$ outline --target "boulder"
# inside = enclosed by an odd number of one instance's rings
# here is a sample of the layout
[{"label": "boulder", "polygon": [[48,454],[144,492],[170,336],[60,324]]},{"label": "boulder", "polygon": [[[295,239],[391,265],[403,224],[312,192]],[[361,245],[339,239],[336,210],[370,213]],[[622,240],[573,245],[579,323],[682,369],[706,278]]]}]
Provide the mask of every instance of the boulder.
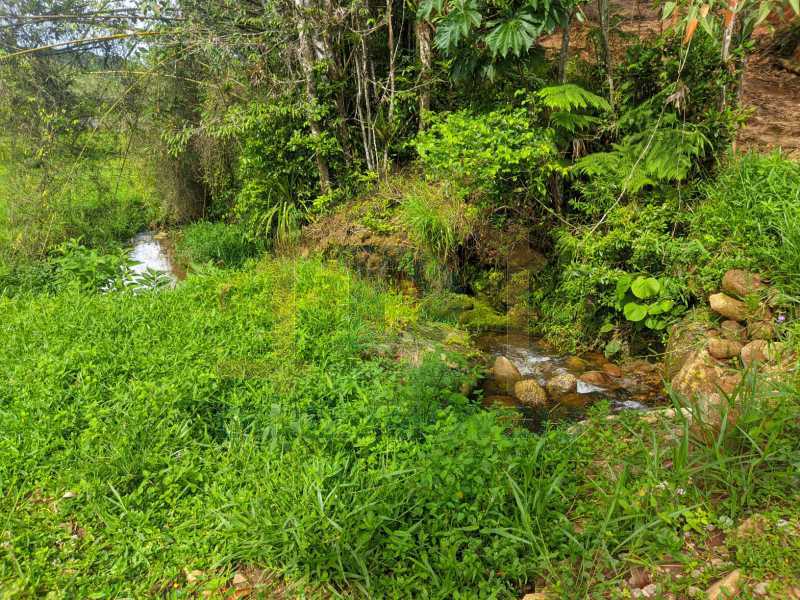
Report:
[{"label": "boulder", "polygon": [[603,363],[602,368],[603,372],[612,377],[617,377],[615,378],[621,377],[623,373],[620,367],[611,363]]},{"label": "boulder", "polygon": [[771,340],[775,338],[776,334],[776,330],[774,324],[769,320],[765,320],[761,321],[755,321],[748,323],[746,330],[748,338],[755,340]]},{"label": "boulder", "polygon": [[517,382],[514,386],[514,394],[519,401],[526,406],[535,408],[547,406],[547,396],[545,391],[537,381],[532,379],[525,379]]},{"label": "boulder", "polygon": [[578,379],[583,382],[592,385],[603,387],[609,386],[609,380],[605,373],[598,371],[587,371],[581,375]]},{"label": "boulder", "polygon": [[549,395],[553,397],[559,397],[569,393],[575,392],[577,387],[577,380],[574,375],[567,373],[563,373],[557,375],[548,381],[546,385],[546,390]]},{"label": "boulder", "polygon": [[753,273],[743,270],[733,269],[726,272],[722,279],[722,290],[735,296],[744,297],[766,287],[758,274]]},{"label": "boulder", "polygon": [[588,362],[580,357],[574,356],[570,356],[565,360],[565,364],[566,368],[576,371],[581,371],[585,370],[588,366]]},{"label": "boulder", "polygon": [[499,356],[495,360],[484,386],[488,395],[508,395],[513,393],[514,384],[523,378],[518,369],[510,360],[503,356]]},{"label": "boulder", "polygon": [[693,351],[703,348],[706,342],[708,326],[708,316],[703,310],[692,310],[670,329],[665,351],[663,376],[666,381],[671,381],[683,366]]},{"label": "boulder", "polygon": [[742,302],[731,297],[723,293],[709,295],[709,303],[712,310],[726,318],[736,321],[744,321],[747,317],[748,312],[746,305]]},{"label": "boulder", "polygon": [[740,342],[744,341],[746,334],[745,327],[736,321],[732,320],[725,320],[720,325],[720,334],[724,339]]},{"label": "boulder", "polygon": [[707,345],[708,353],[715,359],[725,360],[737,356],[743,347],[741,343],[737,341],[720,338],[710,338]]},{"label": "boulder", "polygon": [[760,339],[750,342],[741,349],[740,354],[742,362],[745,367],[749,367],[754,363],[762,363],[767,360],[768,342]]},{"label": "boulder", "polygon": [[727,394],[732,394],[737,388],[741,384],[742,378],[741,372],[736,372],[727,374],[721,377],[719,385],[720,389]]},{"label": "boulder", "polygon": [[722,379],[726,373],[722,365],[711,356],[705,349],[693,351],[680,370],[671,381],[671,389],[680,396],[690,405],[697,405],[705,421],[719,413],[718,409],[723,399],[720,389]]},{"label": "boulder", "polygon": [[778,366],[783,369],[788,369],[791,357],[789,352],[787,352],[785,344],[781,342],[769,342],[765,340],[754,340],[743,347],[740,354],[742,359],[743,364],[747,367],[754,363],[766,363],[770,365]]},{"label": "boulder", "polygon": [[706,598],[709,600],[721,600],[726,598],[730,599],[739,597],[740,584],[741,578],[741,572],[737,569],[725,577],[714,584],[706,591]]}]

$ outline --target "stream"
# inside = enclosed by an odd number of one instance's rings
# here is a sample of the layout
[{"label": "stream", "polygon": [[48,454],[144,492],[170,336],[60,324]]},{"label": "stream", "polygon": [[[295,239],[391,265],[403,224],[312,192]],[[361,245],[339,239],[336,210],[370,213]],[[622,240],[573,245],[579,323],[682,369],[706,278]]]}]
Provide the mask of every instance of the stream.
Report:
[{"label": "stream", "polygon": [[180,277],[172,262],[167,245],[160,236],[149,231],[142,231],[131,240],[131,249],[128,256],[134,264],[130,268],[130,273],[128,281],[128,285],[138,289],[147,289],[161,287],[173,287]]},{"label": "stream", "polygon": [[550,397],[544,410],[525,405],[512,396],[498,395],[492,392],[493,379],[488,379],[485,385],[486,394],[502,404],[514,407],[522,413],[522,418],[528,428],[539,428],[543,421],[550,419],[563,419],[572,420],[584,418],[588,407],[599,400],[607,400],[613,413],[625,410],[647,410],[666,401],[658,366],[642,361],[621,367],[610,363],[601,353],[589,353],[578,356],[566,356],[555,352],[531,336],[519,332],[486,333],[476,340],[478,347],[492,358],[503,356],[512,362],[524,379],[534,379],[544,388],[550,380],[559,375],[569,374],[578,379],[574,392],[561,394],[556,398]]}]

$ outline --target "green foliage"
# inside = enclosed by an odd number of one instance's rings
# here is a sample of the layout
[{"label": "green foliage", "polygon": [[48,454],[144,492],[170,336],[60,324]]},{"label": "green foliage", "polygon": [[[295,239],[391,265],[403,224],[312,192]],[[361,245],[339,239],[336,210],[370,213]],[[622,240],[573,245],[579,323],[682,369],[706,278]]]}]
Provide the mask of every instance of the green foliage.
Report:
[{"label": "green foliage", "polygon": [[83,246],[79,240],[68,240],[56,249],[53,262],[56,268],[56,275],[61,285],[69,285],[76,284],[84,291],[97,291],[103,288],[122,287],[132,263],[126,250],[122,249],[113,254],[106,254]]},{"label": "green foliage", "polygon": [[59,161],[57,174],[48,173],[44,168],[29,168],[10,157],[6,157],[7,171],[0,174],[0,204],[5,206],[0,213],[0,256],[11,262],[26,261],[43,258],[66,240],[80,238],[86,246],[98,248],[109,248],[128,240],[152,222],[160,218],[161,212],[148,180],[110,151],[98,159],[68,160]]},{"label": "green foliage", "polygon": [[668,290],[669,280],[663,282],[653,277],[637,276],[626,274],[618,278],[615,291],[616,301],[615,309],[622,312],[627,320],[634,323],[640,324],[649,329],[659,331],[664,330],[677,315],[685,309],[671,298]]},{"label": "green foliage", "polygon": [[[696,37],[689,46],[683,44],[681,36],[674,31],[662,36],[630,45],[626,50],[625,60],[620,62],[618,75],[621,80],[620,101],[624,113],[630,111],[632,116],[645,116],[650,123],[663,105],[665,115],[676,115],[679,121],[694,125],[709,142],[711,151],[708,156],[715,156],[727,150],[742,119],[736,107],[727,106],[720,109],[720,96],[722,89],[736,85],[736,75],[721,61],[719,44],[709,37]],[[641,115],[642,110],[635,110],[643,105],[650,114]],[[622,128],[630,127],[623,120]]]},{"label": "green foliage", "polygon": [[467,204],[446,184],[422,184],[414,188],[403,198],[399,214],[402,227],[416,243],[420,247],[442,262],[452,261],[459,247],[467,240],[474,228],[477,215],[475,207]]},{"label": "green foliage", "polygon": [[189,225],[182,229],[176,243],[176,250],[177,258],[186,265],[207,263],[211,262],[218,266],[233,267],[241,266],[249,258],[254,257],[264,249],[263,245],[253,241],[247,236],[243,227],[238,225],[203,221]]},{"label": "green foliage", "polygon": [[[555,429],[538,435],[509,426],[507,413],[484,410],[458,392],[475,374],[461,357],[432,342],[422,361],[388,361],[385,348],[401,350],[408,335],[428,329],[402,296],[380,291],[340,269],[315,262],[279,261],[242,273],[210,269],[163,294],[84,294],[72,287],[54,296],[0,298],[0,401],[0,510],[4,518],[0,585],[18,596],[147,596],[164,589],[177,596],[224,589],[235,571],[249,565],[274,570],[309,594],[350,593],[367,597],[519,597],[520,591],[541,576],[553,592],[565,597],[603,597],[643,561],[662,562],[665,554],[688,564],[695,560],[684,536],[705,536],[710,525],[729,527],[751,511],[795,502],[798,426],[797,394],[790,389],[761,396],[756,385],[745,385],[730,398],[738,426],[716,431],[712,440],[686,422],[675,438],[675,422],[646,422],[629,413],[610,421],[603,406],[595,408],[578,436]],[[745,564],[790,570],[791,562],[753,547],[739,551]],[[675,583],[677,594],[701,582],[689,575]],[[654,283],[641,280],[634,286],[640,296],[652,294]],[[200,581],[188,582],[185,572],[202,571]],[[457,311],[468,307],[463,298],[454,298]]]},{"label": "green foliage", "polygon": [[698,127],[681,123],[672,115],[658,117],[648,123],[648,128],[628,135],[618,144],[614,144],[611,151],[589,154],[575,162],[574,171],[591,179],[610,183],[622,193],[635,194],[646,188],[663,183],[685,181],[697,162],[704,157],[708,146],[708,140]]},{"label": "green foliage", "polygon": [[438,116],[429,129],[418,136],[415,145],[426,174],[430,177],[458,184],[468,193],[488,196],[492,201],[499,201],[501,197],[517,195],[523,199],[541,201],[547,197],[546,181],[549,174],[559,170],[552,130],[534,126],[528,113],[524,108],[501,110],[480,114],[463,111]]},{"label": "green foliage", "polygon": [[[457,391],[470,371],[457,356],[446,359],[463,367],[448,366],[435,350],[419,368],[380,359],[373,351],[409,323],[400,296],[378,292],[344,272],[311,263],[265,263],[258,271],[234,275],[211,271],[167,293],[82,295],[73,290],[54,297],[1,299],[3,344],[0,350],[0,474],[5,492],[0,499],[6,535],[0,565],[2,587],[38,596],[54,590],[79,597],[102,591],[106,595],[143,596],[181,577],[184,569],[217,570],[224,580],[237,563],[276,567],[289,577],[373,596],[469,594],[507,598],[545,566],[546,550],[567,542],[561,529],[552,527],[572,493],[563,478],[568,465],[554,448],[567,446],[566,434],[554,434],[540,440],[524,432],[507,433],[494,414],[466,401]],[[81,529],[75,538],[61,525],[66,521]]]},{"label": "green foliage", "polygon": [[706,259],[695,263],[699,284],[706,289],[713,289],[727,268],[744,268],[758,271],[776,281],[791,295],[800,295],[800,226],[800,164],[776,154],[766,156],[749,154],[729,161],[716,179],[701,186],[702,200],[692,214],[690,239],[701,249]]},{"label": "green foliage", "polygon": [[567,21],[573,10],[580,2],[552,0],[536,1],[524,0],[507,3],[498,3],[482,0],[423,0],[418,7],[417,18],[432,21],[436,28],[435,45],[454,61],[453,73],[472,76],[477,73],[492,80],[498,68],[502,70],[510,69],[516,63],[508,59],[510,55],[518,60],[528,55],[540,37],[552,33],[557,26]]},{"label": "green foliage", "polygon": [[298,105],[286,102],[253,103],[245,108],[234,107],[226,116],[226,126],[216,135],[223,136],[235,136],[241,146],[238,162],[237,175],[239,189],[233,205],[233,214],[243,224],[248,235],[253,239],[288,241],[296,235],[314,201],[321,193],[315,159],[316,152],[328,157],[337,154],[337,143],[331,135],[318,139],[310,135],[304,113]]}]

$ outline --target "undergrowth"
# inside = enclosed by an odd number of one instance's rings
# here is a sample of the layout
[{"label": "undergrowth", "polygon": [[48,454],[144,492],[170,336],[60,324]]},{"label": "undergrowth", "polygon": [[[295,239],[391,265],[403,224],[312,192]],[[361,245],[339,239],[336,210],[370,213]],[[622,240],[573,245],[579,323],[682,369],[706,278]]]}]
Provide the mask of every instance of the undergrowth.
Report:
[{"label": "undergrowth", "polygon": [[[399,333],[426,329],[415,306],[397,294],[380,291],[342,269],[313,262],[276,261],[242,272],[206,268],[170,292],[85,294],[73,287],[56,294],[1,299],[0,398],[0,587],[9,598],[60,594],[72,597],[185,597],[212,588],[246,565],[275,570],[289,580],[352,597],[512,598],[541,580],[560,598],[588,597],[618,588],[633,566],[655,564],[668,554],[690,571],[698,558],[684,540],[706,540],[709,526],[727,529],[745,514],[769,506],[789,506],[796,500],[798,449],[796,394],[789,388],[765,397],[745,385],[736,399],[739,424],[699,443],[688,423],[676,433],[628,415],[610,422],[602,405],[577,433],[558,428],[536,434],[510,426],[508,413],[488,411],[459,391],[474,371],[460,356],[434,344],[421,361],[383,358],[402,350]],[[718,567],[674,584],[676,590],[720,574]],[[783,556],[779,575],[796,572],[796,559]],[[184,575],[191,570],[206,574],[191,583]]]}]

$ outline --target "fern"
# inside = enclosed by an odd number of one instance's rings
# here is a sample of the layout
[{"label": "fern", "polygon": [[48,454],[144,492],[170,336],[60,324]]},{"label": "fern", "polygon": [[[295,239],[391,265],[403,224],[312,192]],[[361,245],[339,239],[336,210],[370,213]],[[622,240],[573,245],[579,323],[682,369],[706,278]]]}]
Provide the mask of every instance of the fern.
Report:
[{"label": "fern", "polygon": [[589,177],[606,179],[618,182],[623,185],[623,192],[635,193],[647,186],[661,182],[682,181],[688,176],[692,168],[694,159],[702,157],[709,143],[706,137],[693,125],[682,129],[667,127],[639,132],[626,136],[620,144],[614,145],[612,151],[587,155],[575,163],[573,170]]},{"label": "fern", "polygon": [[591,109],[603,111],[611,111],[611,106],[607,100],[574,84],[564,84],[562,85],[545,87],[538,92],[538,96],[544,105],[548,108],[552,110],[571,112],[578,108],[583,109]]},{"label": "fern", "polygon": [[537,96],[544,106],[551,111],[550,119],[551,125],[569,134],[574,134],[580,130],[584,130],[600,122],[598,117],[574,112],[578,110],[588,110],[607,111],[611,110],[611,106],[605,99],[574,84],[564,84],[564,85],[545,87],[538,92]]}]

